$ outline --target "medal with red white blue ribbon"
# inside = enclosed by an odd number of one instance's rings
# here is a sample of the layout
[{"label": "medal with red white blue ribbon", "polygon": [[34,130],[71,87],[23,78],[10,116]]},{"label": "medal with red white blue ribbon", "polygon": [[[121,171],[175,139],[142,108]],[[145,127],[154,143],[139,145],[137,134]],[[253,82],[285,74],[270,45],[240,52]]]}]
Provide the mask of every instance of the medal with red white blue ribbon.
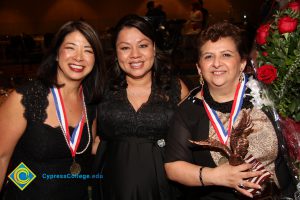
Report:
[{"label": "medal with red white blue ribbon", "polygon": [[[52,86],[51,91],[53,95],[55,104],[56,112],[59,122],[60,125],[65,138],[68,146],[71,152],[72,158],[73,158],[73,162],[70,168],[71,173],[74,174],[79,174],[81,170],[81,168],[79,164],[75,162],[76,151],[80,143],[81,137],[83,130],[84,125],[86,118],[84,114],[82,115],[81,119],[78,124],[75,128],[72,134],[73,135],[70,135],[68,122],[64,104],[61,94],[60,89],[53,87]],[[82,96],[83,98],[83,94],[81,92]]]},{"label": "medal with red white blue ribbon", "polygon": [[247,77],[243,74],[242,73],[243,78],[241,82],[239,81],[235,92],[233,104],[231,110],[230,117],[227,131],[218,116],[215,110],[212,109],[206,102],[203,96],[203,89],[201,93],[201,94],[203,98],[203,104],[210,121],[220,141],[224,144],[226,144],[230,135],[232,128],[233,124],[235,121],[241,109],[243,103],[243,99],[246,87]]}]

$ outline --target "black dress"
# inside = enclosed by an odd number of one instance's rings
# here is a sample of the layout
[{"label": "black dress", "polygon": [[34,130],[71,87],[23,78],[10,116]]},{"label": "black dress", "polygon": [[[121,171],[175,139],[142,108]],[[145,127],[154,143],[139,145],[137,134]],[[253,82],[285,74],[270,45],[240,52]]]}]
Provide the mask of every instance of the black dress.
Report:
[{"label": "black dress", "polygon": [[163,164],[164,156],[164,149],[169,122],[173,114],[174,109],[180,101],[180,84],[178,79],[172,79],[171,90],[165,91],[160,91],[156,85],[152,84],[151,94],[147,102],[141,106],[137,112],[134,109],[127,98],[126,88],[116,91],[107,91],[105,100],[99,105],[98,114],[99,123],[98,124],[100,137],[102,141],[107,141],[104,163],[102,184],[103,198],[106,200],[154,200],[171,199],[170,192],[169,182],[166,177]]},{"label": "black dress", "polygon": [[[5,191],[4,198],[6,200],[10,199],[27,200],[61,200],[72,199],[81,200],[88,199],[88,179],[80,178],[70,178],[70,167],[72,163],[72,159],[71,154],[61,130],[60,127],[52,127],[43,123],[47,117],[46,110],[48,103],[47,97],[50,93],[50,89],[44,86],[39,81],[33,81],[32,83],[17,89],[18,93],[22,94],[22,103],[25,108],[24,115],[27,121],[27,127],[24,133],[18,143],[13,154],[8,170],[8,175],[22,162],[37,176],[22,192],[11,180],[4,186]],[[81,166],[81,175],[91,175],[89,170],[91,163],[91,151],[92,137],[88,149],[82,154],[76,156],[76,160]],[[83,129],[81,140],[77,152],[83,150],[88,143],[88,133],[86,123]],[[87,106],[88,118],[90,126],[95,117],[96,108],[93,106]],[[59,178],[49,179],[49,175],[64,175]],[[69,127],[72,134],[73,128]]]}]

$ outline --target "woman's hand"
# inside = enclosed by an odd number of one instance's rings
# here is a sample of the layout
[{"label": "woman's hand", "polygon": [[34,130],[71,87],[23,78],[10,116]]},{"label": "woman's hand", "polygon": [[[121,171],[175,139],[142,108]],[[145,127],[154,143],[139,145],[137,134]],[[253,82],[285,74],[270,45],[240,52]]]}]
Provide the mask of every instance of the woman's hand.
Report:
[{"label": "woman's hand", "polygon": [[[248,179],[257,176],[259,176],[263,173],[260,171],[251,171],[252,165],[247,163],[236,166],[229,165],[229,163],[225,163],[215,168],[204,168],[203,171],[203,179],[206,180],[212,180],[212,182],[210,183],[205,183],[208,185],[217,185],[229,187],[233,188],[239,192],[247,196],[252,198],[254,196],[246,189],[252,188],[257,189],[261,189],[261,185],[247,181]],[[214,177],[213,178],[207,179],[206,179],[205,175],[209,175],[208,174]],[[209,173],[205,173],[205,170],[210,170],[213,172]]]}]

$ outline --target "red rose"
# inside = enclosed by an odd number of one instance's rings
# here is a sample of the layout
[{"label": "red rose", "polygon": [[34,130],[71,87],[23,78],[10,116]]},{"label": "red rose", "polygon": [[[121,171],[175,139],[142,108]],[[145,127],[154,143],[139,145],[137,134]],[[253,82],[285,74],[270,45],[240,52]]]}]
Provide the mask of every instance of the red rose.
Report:
[{"label": "red rose", "polygon": [[296,30],[298,22],[297,19],[292,18],[288,16],[287,16],[280,18],[278,21],[278,27],[279,31],[281,34],[286,33],[292,32]]},{"label": "red rose", "polygon": [[273,65],[269,65],[267,64],[262,66],[257,69],[257,76],[258,80],[259,80],[266,84],[271,84],[277,77],[277,70]]},{"label": "red rose", "polygon": [[288,4],[288,8],[289,8],[294,11],[297,12],[299,12],[300,8],[300,4],[297,2],[291,2]]},{"label": "red rose", "polygon": [[269,34],[270,24],[264,24],[266,25],[261,25],[257,30],[256,36],[256,40],[257,44],[261,45],[266,44],[266,40]]},{"label": "red rose", "polygon": [[269,54],[265,51],[261,53],[263,54],[262,55],[265,57],[269,56],[267,55]]}]

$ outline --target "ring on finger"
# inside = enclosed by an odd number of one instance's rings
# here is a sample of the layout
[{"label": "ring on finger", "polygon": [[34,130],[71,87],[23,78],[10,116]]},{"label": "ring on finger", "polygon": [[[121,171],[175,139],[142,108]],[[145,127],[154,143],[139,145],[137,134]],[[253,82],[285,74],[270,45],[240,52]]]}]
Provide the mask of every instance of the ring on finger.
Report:
[{"label": "ring on finger", "polygon": [[240,188],[244,188],[244,181],[243,180],[241,181],[240,182],[238,185]]}]

